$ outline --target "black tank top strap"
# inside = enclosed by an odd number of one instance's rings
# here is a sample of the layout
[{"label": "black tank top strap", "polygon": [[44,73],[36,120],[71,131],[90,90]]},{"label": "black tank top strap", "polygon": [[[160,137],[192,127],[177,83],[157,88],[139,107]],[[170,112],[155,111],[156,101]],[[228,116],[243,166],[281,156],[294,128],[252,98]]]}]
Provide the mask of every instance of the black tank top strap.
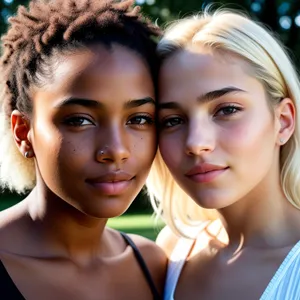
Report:
[{"label": "black tank top strap", "polygon": [[147,281],[151,290],[153,297],[154,300],[161,300],[162,298],[157,290],[147,266],[140,252],[135,244],[131,238],[126,234],[122,232],[121,233],[121,234],[126,243],[132,248],[135,256],[138,262]]},{"label": "black tank top strap", "polygon": [[6,269],[0,259],[0,292],[1,296],[0,297],[1,299],[20,300],[25,300],[25,299],[20,292],[14,283]]}]

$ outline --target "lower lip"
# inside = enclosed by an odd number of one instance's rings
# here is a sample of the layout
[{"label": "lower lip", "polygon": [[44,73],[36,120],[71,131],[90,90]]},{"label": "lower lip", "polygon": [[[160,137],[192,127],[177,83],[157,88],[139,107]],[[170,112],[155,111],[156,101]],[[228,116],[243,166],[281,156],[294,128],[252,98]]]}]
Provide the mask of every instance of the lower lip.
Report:
[{"label": "lower lip", "polygon": [[92,187],[96,189],[100,192],[106,195],[119,195],[125,192],[130,185],[132,181],[132,179],[127,181],[109,182],[98,182],[100,183],[89,182],[89,183]]},{"label": "lower lip", "polygon": [[207,183],[211,182],[215,179],[220,175],[224,173],[228,168],[225,168],[225,169],[210,171],[210,172],[195,174],[196,175],[187,176],[188,178],[197,183]]}]

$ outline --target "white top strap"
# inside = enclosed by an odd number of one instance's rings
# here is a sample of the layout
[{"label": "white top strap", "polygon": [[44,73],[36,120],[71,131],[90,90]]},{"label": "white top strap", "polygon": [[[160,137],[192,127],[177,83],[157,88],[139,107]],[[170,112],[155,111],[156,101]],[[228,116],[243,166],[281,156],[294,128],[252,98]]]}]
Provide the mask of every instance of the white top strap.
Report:
[{"label": "white top strap", "polygon": [[271,280],[260,299],[261,300],[269,300],[267,299],[278,300],[284,299],[291,300],[300,300],[300,240],[291,250],[286,257]]},{"label": "white top strap", "polygon": [[[196,240],[194,239],[180,238],[174,248],[172,253],[170,257],[167,274],[164,295],[164,300],[173,300],[175,291],[181,272],[186,261],[188,257],[192,250]],[[206,221],[202,223],[202,226],[198,227],[198,233],[200,233],[211,221]]]},{"label": "white top strap", "polygon": [[175,291],[182,269],[189,254],[193,247],[195,240],[190,239],[180,238],[175,247],[171,255],[168,267],[164,296],[164,300],[173,300]]}]

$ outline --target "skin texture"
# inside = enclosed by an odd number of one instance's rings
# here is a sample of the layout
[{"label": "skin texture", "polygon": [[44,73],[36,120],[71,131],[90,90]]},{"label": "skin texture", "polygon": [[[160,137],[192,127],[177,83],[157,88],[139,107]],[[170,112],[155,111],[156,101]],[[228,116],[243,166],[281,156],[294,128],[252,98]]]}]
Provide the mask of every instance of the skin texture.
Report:
[{"label": "skin texture", "polygon": [[[153,101],[142,105],[138,102],[133,107],[129,107],[129,103],[141,99],[149,98],[154,99],[153,85],[145,65],[128,51],[122,51],[118,48],[110,54],[107,50],[94,48],[91,53],[80,52],[71,57],[66,61],[62,60],[59,64],[53,80],[46,90],[35,91],[33,98],[34,106],[34,124],[29,134],[29,138],[35,151],[37,163],[37,171],[43,179],[47,187],[39,186],[46,194],[49,190],[79,210],[91,216],[102,218],[114,217],[123,213],[140,190],[145,181],[154,156],[156,140],[154,122],[155,107]],[[126,191],[120,195],[106,195],[91,186],[89,182],[109,172],[121,172],[127,172],[132,179]],[[62,101],[69,98],[77,98],[98,101],[85,107],[78,105],[63,105]],[[49,166],[49,159],[53,162]]]},{"label": "skin texture", "polygon": [[[218,209],[222,222],[213,223],[200,233],[195,246],[182,272],[175,294],[175,299],[195,299],[195,294],[202,299],[258,299],[287,253],[300,238],[300,212],[287,201],[281,188],[279,162],[280,146],[288,140],[293,133],[295,125],[295,109],[291,100],[287,98],[271,108],[263,85],[256,79],[250,65],[245,61],[229,53],[218,53],[208,48],[194,45],[172,55],[163,63],[160,76],[160,109],[159,113],[160,131],[159,145],[162,156],[175,179],[187,194],[201,207]],[[223,170],[210,177],[196,181],[186,175],[191,169],[202,163],[212,164]],[[166,228],[159,236],[158,242],[169,255],[178,239]]]},{"label": "skin texture", "polygon": [[[154,89],[150,73],[142,59],[136,53],[121,46],[113,45],[111,50],[99,45],[95,45],[69,54],[61,55],[51,66],[55,71],[51,79],[45,79],[41,87],[32,89],[33,112],[31,116],[25,116],[14,110],[12,117],[12,125],[16,143],[23,155],[30,150],[36,166],[37,184],[35,188],[24,201],[0,214],[1,259],[21,293],[28,299],[152,299],[152,294],[130,247],[126,246],[119,233],[105,227],[108,218],[118,216],[126,210],[143,186],[156,151],[156,132],[154,124]],[[153,243],[141,237],[132,236],[146,261],[158,290],[162,293],[166,263],[166,259],[162,251]],[[125,172],[127,182],[123,183],[125,187],[119,190],[108,183],[118,178],[120,172]]]}]

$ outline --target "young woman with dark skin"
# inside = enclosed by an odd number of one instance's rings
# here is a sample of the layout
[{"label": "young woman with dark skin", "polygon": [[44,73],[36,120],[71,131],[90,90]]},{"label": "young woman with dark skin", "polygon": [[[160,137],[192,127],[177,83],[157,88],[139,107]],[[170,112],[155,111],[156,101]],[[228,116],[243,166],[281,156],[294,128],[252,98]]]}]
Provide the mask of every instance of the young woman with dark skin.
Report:
[{"label": "young woman with dark skin", "polygon": [[2,72],[5,93],[2,99],[1,142],[0,172],[3,185],[20,192],[31,189],[29,195],[18,204],[0,213],[0,294],[8,299],[86,299],[160,299],[163,290],[166,262],[165,254],[152,242],[136,235],[127,236],[106,227],[107,219],[124,213],[144,184],[156,152],[155,105],[155,86],[157,63],[152,36],[159,35],[159,30],[141,16],[137,8],[131,9],[132,2],[56,0],[48,1],[32,1],[28,10],[21,6],[16,17],[12,18],[9,31],[3,38]]}]

